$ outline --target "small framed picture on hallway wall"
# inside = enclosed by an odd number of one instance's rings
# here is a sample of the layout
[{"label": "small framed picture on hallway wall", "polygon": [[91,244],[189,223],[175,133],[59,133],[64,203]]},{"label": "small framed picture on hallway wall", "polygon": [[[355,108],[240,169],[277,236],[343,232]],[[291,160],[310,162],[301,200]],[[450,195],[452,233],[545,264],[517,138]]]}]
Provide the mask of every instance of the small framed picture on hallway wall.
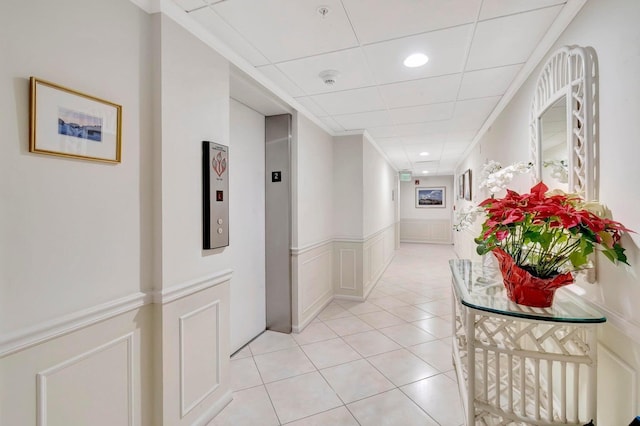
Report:
[{"label": "small framed picture on hallway wall", "polygon": [[416,187],[415,204],[415,208],[444,208],[446,205],[446,187]]},{"label": "small framed picture on hallway wall", "polygon": [[121,163],[121,106],[108,101],[42,80],[30,77],[30,152],[80,159],[112,163]]},{"label": "small framed picture on hallway wall", "polygon": [[468,201],[472,201],[472,190],[471,186],[472,184],[472,180],[471,169],[469,169],[464,172],[463,177],[464,195],[464,199]]}]

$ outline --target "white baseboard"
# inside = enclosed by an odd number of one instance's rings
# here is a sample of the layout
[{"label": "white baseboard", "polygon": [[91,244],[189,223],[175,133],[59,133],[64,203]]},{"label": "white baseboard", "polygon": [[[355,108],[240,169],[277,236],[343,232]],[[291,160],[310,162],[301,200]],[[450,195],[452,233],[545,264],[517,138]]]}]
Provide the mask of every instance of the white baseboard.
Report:
[{"label": "white baseboard", "polygon": [[218,414],[231,402],[233,398],[231,389],[229,390],[214,404],[192,423],[192,426],[205,426],[210,423],[213,418]]},{"label": "white baseboard", "polygon": [[306,320],[299,324],[292,324],[292,332],[299,333],[303,331],[317,316],[322,310],[332,302],[335,296],[330,297],[323,303],[310,314]]},{"label": "white baseboard", "polygon": [[366,298],[365,297],[350,295],[346,295],[336,294],[335,296],[334,294],[334,299],[351,301],[360,302],[364,302]]}]

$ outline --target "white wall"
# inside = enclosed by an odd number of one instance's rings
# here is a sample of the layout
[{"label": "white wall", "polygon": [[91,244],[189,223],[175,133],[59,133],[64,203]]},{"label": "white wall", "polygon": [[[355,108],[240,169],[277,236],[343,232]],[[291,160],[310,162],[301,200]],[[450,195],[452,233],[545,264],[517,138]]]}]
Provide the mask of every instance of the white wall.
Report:
[{"label": "white wall", "polygon": [[[400,182],[400,240],[406,242],[445,243],[452,243],[452,217],[453,207],[456,203],[456,195],[453,188],[453,176],[419,176],[412,178],[411,182]],[[415,208],[415,198],[416,188],[423,187],[445,187],[445,208]],[[417,179],[420,183],[418,185],[414,184]]]},{"label": "white wall", "polygon": [[[201,424],[212,418],[231,398],[229,371],[229,281],[234,250],[239,249],[233,246],[215,250],[202,250],[202,140],[229,145],[229,65],[226,60],[163,13],[159,18],[161,103],[161,155],[160,162],[162,181],[156,183],[156,194],[161,197],[161,282],[157,283],[161,296],[161,323],[155,324],[162,329],[156,349],[161,351],[158,381],[162,383],[162,420],[163,424],[182,425]],[[229,171],[233,166],[233,145],[229,147]]]},{"label": "white wall", "polygon": [[[150,382],[150,309],[142,308],[144,292],[151,289],[151,90],[151,19],[127,0],[71,0],[64,3],[37,1],[28,3],[11,0],[0,2],[0,58],[0,128],[4,129],[0,153],[0,425],[34,425],[37,417],[49,424],[96,424],[151,423]],[[30,75],[122,105],[122,162],[115,165],[29,153],[29,80]]]},{"label": "white wall", "polygon": [[[150,188],[141,186],[148,168],[147,156],[150,142],[148,105],[150,61],[147,16],[128,1],[118,0],[105,5],[98,0],[68,2],[65,8],[50,2],[25,3],[11,0],[0,3],[0,56],[2,60],[0,71],[0,127],[4,130],[0,158],[0,327],[0,334],[12,332],[151,287],[148,263],[141,263],[150,251],[149,226],[150,205],[147,198],[139,195]],[[123,105],[122,130],[122,164],[113,165],[29,153],[29,76],[34,76]],[[78,52],[100,51],[99,60],[64,61],[66,47]],[[99,17],[92,12],[99,9]],[[78,37],[84,33],[92,37]]]},{"label": "white wall", "polygon": [[297,140],[295,140],[297,155],[294,161],[297,165],[296,169],[297,191],[297,199],[293,201],[297,204],[297,241],[294,241],[294,246],[301,247],[329,240],[333,237],[333,181],[332,174],[334,169],[333,164],[333,138],[323,130],[302,115],[297,115]]},{"label": "white wall", "polygon": [[233,248],[215,251],[202,252],[202,198],[201,143],[206,140],[229,146],[229,66],[227,61],[172,20],[163,15],[161,38],[161,52],[162,158],[161,162],[162,176],[161,190],[162,210],[162,287],[165,288],[199,278],[231,265],[230,252]]},{"label": "white wall", "polygon": [[[413,177],[410,182],[400,182],[400,219],[451,219],[452,208],[456,200],[456,195],[453,189],[453,176],[434,176],[430,177],[423,176]],[[424,187],[445,187],[446,195],[446,202],[444,208],[416,208],[415,199],[416,188],[421,188]],[[420,183],[418,185],[414,184],[417,179]]]},{"label": "white wall", "polygon": [[333,161],[334,167],[332,175],[333,182],[334,204],[333,220],[334,226],[334,235],[339,238],[362,238],[363,228],[363,189],[362,139],[360,135],[334,137]]},{"label": "white wall", "polygon": [[[597,55],[599,64],[599,137],[600,199],[613,211],[613,218],[636,230],[640,229],[640,192],[637,187],[640,176],[637,160],[640,156],[640,145],[637,141],[640,111],[640,97],[633,95],[640,90],[637,76],[640,72],[640,54],[629,46],[637,46],[640,39],[640,28],[636,22],[640,12],[640,3],[634,0],[588,1],[551,50],[563,45],[593,46]],[[638,280],[640,273],[640,251],[632,239],[626,235],[622,241],[627,251],[631,267],[615,267],[603,257],[597,257],[598,284],[580,284],[587,292],[587,297],[597,303],[609,318],[607,324],[600,329],[601,361],[598,403],[600,424],[627,424],[640,409],[640,316],[636,301],[640,299]],[[471,154],[458,169],[458,174],[470,166],[477,175],[486,158],[506,163],[528,160],[528,118],[535,85],[540,67],[530,77]],[[456,243],[465,253],[470,250],[469,238],[457,238]],[[527,181],[520,181],[513,187],[520,191],[528,189]]]},{"label": "white wall", "polygon": [[231,351],[234,352],[265,329],[265,187],[264,183],[265,169],[265,123],[263,115],[232,99],[230,99],[230,196],[230,236],[233,249],[231,262],[234,273],[230,290],[231,308]]},{"label": "white wall", "polygon": [[376,148],[369,136],[366,133],[363,137],[363,150],[362,158],[363,180],[362,190],[363,202],[363,236],[366,238],[394,224],[395,220],[395,216],[394,211],[397,198],[392,197],[392,191],[396,188],[397,173],[389,164]]}]

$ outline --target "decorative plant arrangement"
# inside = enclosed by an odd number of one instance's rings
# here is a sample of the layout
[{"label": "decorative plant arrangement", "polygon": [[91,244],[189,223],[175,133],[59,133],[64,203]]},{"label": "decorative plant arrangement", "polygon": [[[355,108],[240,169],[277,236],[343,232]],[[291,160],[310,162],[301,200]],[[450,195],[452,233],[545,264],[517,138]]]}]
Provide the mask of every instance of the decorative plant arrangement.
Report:
[{"label": "decorative plant arrangement", "polygon": [[573,272],[590,266],[588,256],[598,249],[613,263],[628,263],[620,242],[622,234],[629,231],[620,223],[603,217],[604,209],[599,203],[587,203],[578,196],[557,190],[548,193],[548,187],[541,182],[534,186],[529,193],[521,194],[507,189],[504,198],[496,198],[495,194],[510,182],[514,173],[526,173],[526,166],[521,163],[503,169],[489,162],[484,170],[495,169],[483,183],[494,195],[462,213],[457,229],[467,227],[483,212],[486,216],[480,236],[475,239],[478,254],[483,255],[492,252],[498,260],[508,295],[515,302],[531,306],[546,307],[552,305],[554,290],[560,286],[573,282]]}]

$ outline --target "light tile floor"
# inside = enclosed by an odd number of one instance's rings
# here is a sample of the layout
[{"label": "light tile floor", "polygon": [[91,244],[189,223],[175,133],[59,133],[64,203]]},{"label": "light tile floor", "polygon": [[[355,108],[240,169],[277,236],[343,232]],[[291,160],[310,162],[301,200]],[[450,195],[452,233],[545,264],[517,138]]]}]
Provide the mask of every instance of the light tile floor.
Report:
[{"label": "light tile floor", "polygon": [[451,299],[448,260],[455,257],[451,246],[441,245],[403,244],[365,303],[334,299],[302,333],[289,335],[267,331],[233,356],[231,362],[231,378],[234,400],[208,425],[212,426],[275,425],[316,426],[381,425],[398,426],[421,425],[460,426],[463,422],[462,409],[451,359]]}]

